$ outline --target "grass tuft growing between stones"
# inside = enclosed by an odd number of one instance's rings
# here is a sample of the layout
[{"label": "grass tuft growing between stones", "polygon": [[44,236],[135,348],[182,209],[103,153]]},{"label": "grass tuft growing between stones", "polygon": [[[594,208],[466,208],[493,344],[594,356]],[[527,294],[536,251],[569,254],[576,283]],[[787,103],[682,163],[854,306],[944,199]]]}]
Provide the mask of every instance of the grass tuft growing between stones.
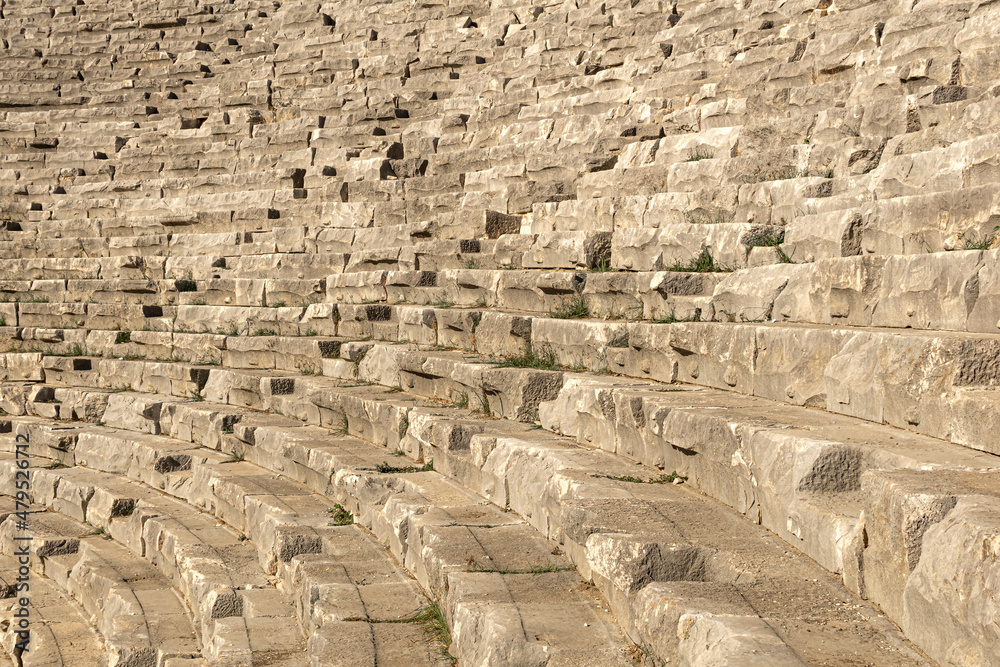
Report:
[{"label": "grass tuft growing between stones", "polygon": [[572,564],[566,565],[551,564],[541,565],[535,565],[525,569],[514,569],[510,568],[502,569],[490,568],[480,565],[475,556],[468,558],[466,572],[472,572],[495,573],[504,575],[525,574],[543,574],[577,570],[576,566]]},{"label": "grass tuft growing between stones", "polygon": [[557,363],[554,352],[547,348],[536,353],[533,348],[529,346],[523,355],[514,357],[510,357],[501,361],[496,364],[496,368],[527,368],[541,370],[558,370],[562,367]]},{"label": "grass tuft growing between stones", "polygon": [[415,624],[421,626],[427,643],[436,649],[440,656],[454,666],[458,663],[448,650],[451,644],[451,635],[444,616],[436,602],[429,602],[412,616],[400,619],[374,619],[367,617],[349,617],[342,620],[346,622],[364,622],[376,624]]},{"label": "grass tuft growing between stones", "polygon": [[744,245],[751,248],[756,247],[776,247],[784,242],[784,235],[783,231],[779,231],[772,228],[754,229],[746,235],[743,240]]},{"label": "grass tuft growing between stones", "polygon": [[707,247],[703,247],[700,254],[687,265],[683,265],[678,261],[675,262],[674,266],[666,269],[667,271],[680,272],[714,273],[717,272],[728,272],[732,270],[717,264]]},{"label": "grass tuft growing between stones", "polygon": [[695,162],[703,160],[714,159],[714,151],[708,147],[700,146],[693,151],[689,152],[686,162]]},{"label": "grass tuft growing between stones", "polygon": [[661,318],[653,318],[650,323],[659,324],[686,323],[691,322],[701,322],[701,309],[696,309],[693,314],[686,317],[677,317],[674,310],[671,310],[669,314]]},{"label": "grass tuft growing between stones", "polygon": [[380,464],[376,465],[376,471],[380,473],[393,474],[397,474],[433,471],[433,463],[431,462],[419,467],[413,466],[398,467],[390,465],[387,461],[384,461]]},{"label": "grass tuft growing between stones", "polygon": [[569,299],[564,300],[560,307],[554,310],[549,313],[550,317],[560,319],[578,319],[590,317],[589,308],[584,298],[579,294]]},{"label": "grass tuft growing between stones", "polygon": [[451,633],[444,616],[438,604],[434,602],[430,602],[413,616],[409,621],[422,625],[427,643],[436,648],[441,656],[449,661],[454,665],[458,663],[448,650],[451,643]]},{"label": "grass tuft growing between stones", "polygon": [[131,332],[127,331],[122,331],[124,332],[120,332],[116,335],[115,344],[123,344],[131,342]]},{"label": "grass tuft growing between stones", "polygon": [[335,504],[333,508],[327,510],[331,517],[331,521],[329,525],[335,526],[352,525],[354,522],[354,518],[352,513],[339,504]]},{"label": "grass tuft growing between stones", "polygon": [[971,239],[967,239],[965,243],[965,249],[970,250],[988,250],[993,247],[998,237],[998,232],[1000,232],[1000,225],[993,228],[993,233],[979,240]]}]

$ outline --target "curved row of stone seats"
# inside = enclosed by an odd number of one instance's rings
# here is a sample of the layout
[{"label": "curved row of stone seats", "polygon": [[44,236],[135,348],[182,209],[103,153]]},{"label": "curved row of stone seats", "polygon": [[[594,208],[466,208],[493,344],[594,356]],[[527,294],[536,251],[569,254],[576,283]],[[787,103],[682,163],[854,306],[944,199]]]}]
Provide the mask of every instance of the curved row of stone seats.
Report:
[{"label": "curved row of stone seats", "polygon": [[[199,627],[200,643],[189,637],[187,646],[176,643],[185,636],[171,637],[169,626],[150,639],[150,646],[157,651],[172,650],[193,656],[200,649],[212,662],[231,663],[243,660],[284,660],[288,664],[308,664],[295,656],[303,651],[305,642],[291,606],[256,565],[256,548],[239,540],[237,532],[216,526],[216,520],[161,495],[114,477],[80,468],[66,468],[57,472],[33,471],[33,500],[75,520],[87,522],[138,556],[143,556],[179,590]],[[79,592],[81,603],[93,606],[103,597],[92,590]],[[16,433],[31,433],[33,425],[12,424]],[[140,599],[140,604],[159,610],[168,606],[154,606],[156,601]],[[181,602],[170,592],[176,606]],[[159,663],[170,655],[160,655]]]},{"label": "curved row of stone seats", "polygon": [[[125,665],[163,664],[169,657],[193,657],[199,648],[188,610],[167,579],[151,565],[125,547],[106,540],[89,525],[61,513],[32,511],[29,516],[32,539],[28,546],[32,569],[70,594],[93,618],[104,644],[105,660]],[[9,516],[0,526],[0,551],[7,557],[13,557],[22,543],[14,539],[21,531],[15,529],[15,517]],[[13,464],[12,456],[4,460],[5,468]]]},{"label": "curved row of stone seats", "polygon": [[[890,35],[891,33],[891,27],[890,29]],[[697,12],[694,13],[697,14]],[[711,162],[711,160],[708,161]],[[520,31],[523,32],[525,31]],[[544,14],[543,15],[544,17]],[[772,22],[773,24],[773,21]]]},{"label": "curved row of stone seats", "polygon": [[[42,500],[70,516],[85,512],[87,521],[135,550],[157,536],[141,532],[149,522],[165,522],[164,537],[176,552],[172,558],[143,550],[148,558],[190,596],[199,596],[204,652],[216,663],[235,652],[257,661],[281,660],[283,664],[306,664],[323,650],[305,652],[304,628],[351,618],[356,625],[406,620],[419,611],[425,600],[412,580],[408,580],[381,550],[373,551],[364,534],[329,528],[334,505],[292,483],[279,481],[248,463],[237,463],[219,453],[174,440],[143,434],[143,418],[124,410],[118,394],[77,391],[75,397],[88,405],[88,415],[123,428],[139,426],[139,433],[118,431],[108,427],[82,428],[40,419],[14,418],[7,425],[12,433],[27,436],[31,456],[55,456],[65,464],[84,467],[58,468],[57,472],[35,471],[35,487],[42,486]],[[331,581],[319,609],[309,587],[291,586],[292,597],[273,588],[279,579],[292,580],[292,559],[301,554],[314,554],[305,560],[322,560],[330,547],[335,552],[325,556],[326,565],[337,566],[336,554],[346,549],[362,550],[369,558],[362,575],[360,562],[351,566],[359,573],[358,579]],[[410,651],[414,639],[422,636],[419,626],[404,631],[382,633],[371,647],[370,664],[381,664]],[[154,488],[215,514],[232,528],[225,529],[190,505],[168,500]],[[309,586],[322,586],[323,569],[314,571]],[[91,507],[111,506],[110,520]],[[118,515],[131,517],[125,525],[113,521]],[[425,663],[437,662],[428,648]],[[422,664],[413,650],[410,664]],[[148,414],[151,402],[139,401]]]},{"label": "curved row of stone seats", "polygon": [[[23,667],[61,666],[102,667],[109,663],[101,635],[68,592],[50,579],[44,578],[36,571],[30,574],[31,611],[33,624],[28,651],[18,651],[15,645],[17,637],[15,633],[9,632],[5,635],[0,664],[14,665],[15,656]],[[18,622],[14,615],[18,608],[18,600],[24,593],[17,590],[19,565],[14,557],[1,556],[0,563],[0,586],[3,594],[0,605],[2,622],[12,627]]]},{"label": "curved row of stone seats", "polygon": [[[265,571],[275,572],[298,593],[298,615],[309,632],[312,655],[357,660],[350,653],[360,642],[358,623],[368,620],[381,658],[371,664],[418,663],[422,649],[410,645],[422,634],[418,626],[397,630],[376,628],[377,624],[410,620],[424,600],[411,583],[376,563],[351,560],[373,553],[360,532],[343,527],[328,528],[334,508],[287,479],[283,481],[247,462],[225,462],[212,450],[193,448],[187,443],[141,433],[162,430],[200,444],[210,435],[214,445],[233,452],[234,442],[242,460],[244,447],[230,434],[241,416],[224,406],[185,403],[167,398],[56,388],[56,395],[90,406],[78,415],[103,421],[108,427],[82,430],[71,447],[77,464],[137,479],[206,508],[246,535],[257,547]],[[467,492],[428,473],[398,479],[375,472],[388,453],[323,431],[310,434],[325,459],[344,467],[337,485],[354,490],[354,476],[373,476],[368,486],[385,487],[380,493],[359,488],[346,500],[359,517],[374,512],[368,524],[430,591],[442,597],[457,584],[445,584],[449,572],[462,572],[465,588],[451,592],[474,636],[455,631],[458,654],[514,651],[536,656],[553,653],[578,664],[628,664],[622,645],[602,611],[594,604],[566,565],[542,537],[497,509],[473,500]],[[421,517],[422,547],[398,527],[397,504]],[[31,432],[33,443],[43,439],[45,425],[23,418],[12,420],[14,431]],[[565,633],[592,625],[586,645],[589,657]],[[291,426],[260,415],[254,426],[259,432],[276,427],[282,434]],[[508,601],[497,600],[497,578],[492,572],[511,578]],[[514,590],[520,579],[522,589],[529,579],[552,598],[544,603],[534,592]],[[331,477],[313,476],[308,479],[324,493],[334,495]],[[523,615],[527,638],[505,624]],[[346,581],[341,573],[345,561],[359,578]],[[55,417],[71,417],[69,400]],[[205,418],[221,427],[205,432]],[[469,568],[469,555],[476,556],[481,566]],[[419,502],[430,503],[429,514],[418,510]],[[136,430],[140,433],[112,431],[110,427]],[[437,662],[432,651],[427,651],[428,664]],[[494,626],[493,635],[479,626]],[[344,633],[353,640],[343,645]]]},{"label": "curved row of stone seats", "polygon": [[[949,558],[951,536],[973,540],[995,533],[995,459],[937,441],[831,416],[823,437],[817,438],[816,414],[789,407],[781,414],[772,403],[758,399],[749,405],[724,394],[708,397],[703,417],[696,417],[689,395],[665,401],[658,385],[631,386],[631,391],[645,396],[641,408],[627,389],[616,391],[616,381],[560,381],[554,373],[455,366],[454,361],[427,353],[379,354],[375,347],[356,363],[359,380],[401,383],[407,391],[471,402],[478,395],[488,409],[509,419],[538,417],[544,427],[573,435],[583,443],[614,443],[617,452],[668,470],[672,464],[692,474],[705,491],[764,523],[842,576],[854,591],[876,601],[912,636],[935,655],[990,655],[990,632],[967,626],[963,620],[989,608],[991,601],[958,584],[936,585],[939,580],[972,582],[989,578],[990,562],[975,555],[957,562]],[[213,371],[220,387],[239,384],[239,371]],[[914,564],[904,544],[921,543],[926,559]],[[915,505],[921,506],[919,528],[898,509]],[[612,437],[611,433],[628,433],[650,427],[654,436]],[[765,425],[773,424],[779,413],[780,428],[769,433]],[[791,438],[790,428],[802,430],[804,438]],[[296,398],[281,394],[284,405],[295,404]],[[719,418],[723,405],[735,415]],[[607,403],[619,406],[608,419]],[[626,417],[644,415],[635,425]],[[368,406],[361,415],[378,414]],[[210,395],[213,383],[210,377],[205,391]],[[747,467],[731,467],[737,458]],[[737,438],[722,436],[729,429]],[[401,360],[394,369],[390,359]]]},{"label": "curved row of stone seats", "polygon": [[[668,334],[660,339],[669,341],[664,349],[648,348],[652,356],[647,353],[646,358],[651,361],[655,358],[659,364],[653,376],[670,382],[678,378],[677,365],[681,361],[683,380],[727,388],[733,385],[740,391],[775,400],[788,400],[788,387],[796,386],[805,387],[810,383],[819,390],[822,399],[822,385],[815,374],[799,364],[790,368],[784,383],[780,378],[775,382],[764,373],[774,373],[767,356],[761,357],[757,354],[757,364],[749,376],[745,376],[728,361],[720,361],[707,353],[707,349],[714,349],[719,342],[716,338],[719,333],[726,332],[730,348],[734,344],[744,349],[746,345],[741,336],[753,346],[771,348],[776,352],[783,350],[779,354],[797,358],[803,358],[795,353],[787,353],[789,343],[804,344],[799,335],[801,328],[785,327],[785,332],[773,325],[749,325],[733,326],[701,324],[655,325],[611,324],[596,322],[567,322],[543,318],[537,322],[531,322],[529,336],[515,334],[511,321],[515,317],[498,313],[493,318],[483,318],[487,332],[490,327],[489,319],[500,325],[499,331],[507,330],[505,336],[493,337],[492,342],[500,352],[498,356],[522,354],[529,340],[539,349],[549,347],[557,360],[568,366],[588,365],[598,358],[601,351],[637,356],[643,349],[643,343],[655,341],[648,335],[659,328]],[[338,350],[343,359],[329,359],[321,362],[324,372],[339,374],[346,372],[346,376],[363,379],[374,378],[385,384],[401,383],[402,367],[390,362],[400,357],[398,352],[389,357],[379,354],[364,354],[372,349],[371,343],[358,346],[349,346],[345,351],[342,345]],[[813,535],[818,536],[825,533],[828,537],[815,537],[808,535],[809,529],[800,528],[790,534],[811,542],[810,551],[815,557],[835,571],[844,571],[846,576],[850,576],[847,566],[840,564],[844,557],[844,551],[850,551],[850,543],[833,545],[841,538],[832,538],[828,535],[845,535],[844,526],[856,526],[857,513],[852,520],[849,516],[846,520],[836,513],[832,515],[820,511],[809,516],[814,526]],[[980,416],[967,421],[966,429],[973,425],[983,426],[965,444],[989,449],[991,440],[988,435],[990,428],[988,419],[990,398],[995,392],[987,388],[962,391],[963,383],[961,372],[956,375],[959,391],[954,394],[964,401],[979,401],[987,412],[980,412]],[[512,418],[522,418],[539,410],[539,394],[530,389],[518,390],[534,397],[535,404],[523,404],[523,395],[516,394],[499,398],[495,409],[502,409],[505,417]],[[274,346],[279,341],[272,341],[268,352],[268,341],[260,340],[255,349],[245,348],[244,361],[239,361],[240,357],[233,353],[227,360],[229,364],[238,364],[244,363],[251,366],[268,363],[265,359],[276,358],[275,354],[283,345]],[[893,338],[901,339],[899,343],[903,348],[912,349],[914,341],[918,339],[927,341],[933,345],[942,338],[938,335],[914,332],[910,334],[895,333],[890,337],[883,337],[874,344],[882,349]],[[950,405],[947,398],[939,403],[934,403],[938,398],[912,394],[924,402],[914,413],[933,416],[943,410],[947,418],[949,408],[954,412],[955,404]],[[853,471],[848,475],[851,479],[841,491],[848,494],[859,488],[855,482],[868,474],[866,466],[856,467],[840,457],[841,451],[835,458],[837,465]],[[699,477],[707,489],[721,478],[711,462],[707,460],[705,471],[700,473],[688,468],[684,469]],[[917,427],[911,422],[897,422],[894,411],[887,411],[885,415],[862,414],[858,416],[898,425],[911,429]],[[906,388],[893,387],[891,382],[885,381],[882,385],[885,389],[888,406],[906,397]],[[834,330],[820,329],[812,332],[814,336],[832,333],[838,335],[848,334],[859,335],[869,338],[877,336],[877,332]],[[990,459],[985,459],[978,463],[960,464],[957,470],[977,472],[990,469]],[[416,378],[426,380],[429,369],[418,354],[415,367],[409,361],[410,367],[418,369]],[[610,339],[613,331],[628,336],[630,349],[616,346]],[[474,395],[488,396],[490,390],[474,385],[463,388]],[[935,447],[941,447],[941,442],[924,443],[922,457],[933,458],[929,453]],[[438,373],[454,375],[453,361],[442,366],[438,361]],[[856,451],[846,458],[856,461],[868,461],[868,455]],[[701,336],[707,346],[704,353],[697,353],[698,345],[692,347],[691,343],[697,341]],[[664,364],[664,353],[669,347],[681,352],[680,357],[667,355]],[[918,467],[927,463],[918,458],[902,467]],[[800,394],[801,402],[812,403],[808,396],[817,396],[804,391]],[[826,382],[837,382],[838,373],[827,373]],[[774,529],[781,532],[783,522],[780,517],[774,521]],[[445,387],[453,399],[458,389],[450,388],[447,381]],[[634,369],[642,370],[642,360],[636,357]],[[470,376],[471,369],[461,373],[462,378],[476,377],[475,372]],[[125,366],[115,364],[113,373],[120,374]],[[635,371],[628,372],[628,363],[623,363],[626,374],[643,376]],[[757,382],[754,369],[759,369],[763,382]],[[746,503],[750,507],[764,504],[764,500]],[[954,461],[945,464],[943,470],[954,469]],[[577,394],[570,390],[567,400],[574,401]],[[827,406],[834,411],[845,412],[843,407]],[[595,342],[584,344],[582,360],[580,340]],[[723,452],[720,463],[729,460],[730,456]],[[934,429],[939,422],[935,421],[928,426],[936,436]],[[740,503],[730,497],[729,502],[742,509]],[[874,372],[872,376],[885,378],[887,374]],[[879,507],[868,508],[872,514],[879,513]],[[154,377],[147,380],[143,378],[139,382],[158,382]],[[958,431],[956,440],[962,442],[963,433]],[[717,489],[711,493],[726,496],[724,492]],[[196,387],[187,391],[202,391],[200,384]],[[484,338],[481,343],[489,345],[490,338]],[[395,337],[396,332],[390,329],[385,331]],[[731,359],[740,362],[740,356],[734,355]],[[861,406],[870,405],[871,401],[862,401]],[[700,367],[697,376],[693,370],[696,366]],[[923,477],[923,483],[932,481],[927,477]],[[309,366],[311,372],[315,372],[316,366]],[[769,392],[768,387],[776,388],[774,392]],[[930,350],[931,356],[936,357],[934,350]],[[921,482],[913,482],[918,489]],[[521,322],[531,318],[520,317]],[[914,364],[918,368],[927,364]],[[948,456],[955,456],[959,449]],[[688,457],[681,457],[679,464]],[[825,456],[816,455],[823,461]],[[797,486],[791,482],[791,489]],[[585,390],[583,396],[590,395]],[[682,445],[681,449],[690,449]],[[779,505],[781,501],[772,501]],[[893,465],[900,465],[897,460]],[[321,351],[319,357],[325,356]],[[100,365],[107,362],[96,362]],[[645,376],[649,376],[648,369]],[[912,386],[919,386],[919,382]]]},{"label": "curved row of stone seats", "polygon": [[[304,324],[303,334],[314,320],[324,332],[338,320],[405,321],[414,323],[428,316],[445,318],[450,307],[497,308],[534,314],[565,310],[568,303],[583,302],[588,314],[613,319],[639,320],[690,317],[699,311],[709,320],[713,314],[712,290],[724,277],[720,274],[671,272],[643,273],[599,273],[455,270],[439,272],[368,272],[335,276],[322,280],[271,280],[223,279],[204,281],[182,280],[82,280],[12,281],[0,284],[0,310],[6,326],[52,328],[83,327],[130,331],[205,331],[228,332],[234,316],[244,317],[239,329],[245,333],[277,319]],[[748,320],[751,307],[745,304],[740,311],[741,319]],[[767,313],[766,305],[751,319],[762,320]]]},{"label": "curved row of stone seats", "polygon": [[[54,329],[81,325],[76,319],[89,312],[113,325],[124,323],[122,307],[76,304],[76,312],[50,304],[18,304],[21,328],[6,329],[13,348],[125,356],[151,356],[145,345],[153,345],[158,358],[175,358],[175,336],[188,332],[215,332],[200,345],[210,358],[199,356],[195,339],[179,339],[187,348],[179,357],[220,362],[222,351],[275,353],[268,342],[251,340],[259,336],[318,334],[463,347],[496,357],[521,352],[529,341],[537,351],[549,350],[560,363],[670,382],[680,380],[802,405],[822,405],[831,411],[898,426],[989,451],[996,378],[976,360],[996,347],[990,334],[858,328],[853,320],[821,326],[767,323],[769,306],[743,326],[727,326],[716,323],[633,323],[600,321],[572,322],[514,312],[504,313],[381,304],[266,308],[181,306],[150,313],[150,307],[134,307],[136,321],[159,323],[163,333],[137,331],[135,344],[129,332],[37,329],[27,325],[49,324]],[[885,284],[901,295],[886,294],[887,309],[895,303],[912,310],[924,302],[953,314],[989,312],[990,296],[985,280],[978,296],[956,286],[954,300],[941,302],[936,291],[901,290],[898,279]],[[918,257],[911,268],[914,277],[922,275],[935,259],[960,260],[973,269],[980,267],[984,253],[973,251],[960,256]],[[919,388],[932,376],[945,393],[928,395]],[[322,343],[304,353],[319,363],[325,353]],[[865,299],[872,289],[859,284],[854,294]],[[907,359],[906,372],[895,369],[895,359]],[[520,309],[542,310],[545,302],[536,302]],[[850,292],[838,289],[836,295],[852,303]],[[233,333],[257,334],[241,341]],[[766,294],[754,280],[754,295]],[[970,295],[982,301],[970,310]],[[321,366],[306,359],[302,368]],[[728,350],[723,358],[710,351]],[[564,293],[574,294],[570,280]]]},{"label": "curved row of stone seats", "polygon": [[[322,393],[333,393],[314,405],[322,413],[306,420],[332,424],[343,421],[341,440],[349,433],[390,448],[398,446],[412,456],[430,459],[449,476],[519,513],[561,545],[601,588],[630,634],[658,656],[698,653],[705,633],[721,632],[728,638],[710,651],[755,650],[766,664],[794,664],[833,657],[802,632],[803,616],[836,614],[838,623],[862,628],[868,622],[839,613],[852,606],[827,583],[807,593],[800,582],[814,580],[819,571],[801,559],[788,561],[789,552],[737,520],[676,487],[635,484],[651,472],[597,452],[584,454],[568,443],[512,423],[475,418],[466,410],[421,405],[382,388],[342,387],[326,382]],[[349,459],[330,458],[329,448],[316,449],[325,431],[312,427],[289,430],[289,421],[245,413],[236,418],[220,415],[218,410],[233,411],[204,403],[178,403],[170,410],[165,401],[158,414],[162,430],[179,428],[185,437],[208,438],[185,424],[209,424],[210,443],[225,441],[226,418],[246,457],[270,468],[322,486],[348,484],[349,495],[367,487],[344,476],[346,463],[354,476],[359,469],[349,461],[368,450],[369,468],[385,455],[385,448],[366,444],[349,447]],[[209,400],[218,389],[228,401],[291,414],[302,413],[302,399],[254,397],[252,388],[235,396],[229,374],[221,383],[205,389]],[[888,664],[909,664],[920,659],[899,644],[879,652],[864,639],[840,638],[837,656],[878,652]],[[620,505],[627,497],[631,521],[628,535],[621,535],[621,524],[607,524],[609,503]],[[806,607],[789,611],[771,604],[775,588],[811,601]],[[548,495],[564,482],[545,479],[555,471],[581,488],[570,497]],[[664,595],[683,600],[682,608],[663,616],[649,607]],[[688,525],[693,515],[701,526],[727,525],[722,532],[667,529],[667,525]],[[141,399],[132,405],[148,424],[157,419]],[[682,633],[679,645],[671,626],[693,622],[698,632]],[[746,532],[743,549],[728,541],[733,531]],[[101,418],[126,421],[109,403]],[[118,448],[104,448],[106,460],[123,461]],[[475,463],[476,449],[493,442],[481,455],[495,461]],[[50,404],[27,402],[24,409],[48,411]],[[784,560],[784,567],[767,567],[760,559]],[[624,555],[636,549],[646,555],[638,562]],[[760,624],[758,613],[768,619],[777,636]],[[80,390],[54,388],[65,399]],[[149,468],[148,462],[120,464],[135,469]],[[315,402],[321,395],[306,389],[307,401]],[[751,607],[735,603],[740,595]],[[123,405],[129,395],[120,394]]]}]

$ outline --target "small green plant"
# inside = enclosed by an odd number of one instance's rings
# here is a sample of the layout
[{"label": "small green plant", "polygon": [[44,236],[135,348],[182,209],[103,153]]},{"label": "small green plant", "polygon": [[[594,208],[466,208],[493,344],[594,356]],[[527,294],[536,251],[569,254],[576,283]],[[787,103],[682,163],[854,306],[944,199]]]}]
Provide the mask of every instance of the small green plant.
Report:
[{"label": "small green plant", "polygon": [[610,258],[602,257],[587,269],[591,272],[613,272],[616,270],[612,268]]},{"label": "small green plant", "polygon": [[6,321],[4,317],[0,317],[0,327],[5,327],[6,325]]},{"label": "small green plant", "polygon": [[262,328],[254,331],[252,335],[255,336],[276,336],[277,334],[275,330]]},{"label": "small green plant", "polygon": [[65,464],[60,461],[54,461],[49,466],[48,464],[47,469],[53,470],[67,467]]},{"label": "small green plant", "polygon": [[83,356],[85,353],[82,347],[78,344],[74,344],[71,348],[68,354],[70,356]]},{"label": "small green plant", "polygon": [[237,537],[238,541],[243,542],[247,540],[248,539],[246,535],[242,533]]},{"label": "small green plant", "polygon": [[334,507],[327,510],[332,519],[329,525],[340,526],[354,524],[354,519],[352,513],[339,504],[335,504]]},{"label": "small green plant", "polygon": [[714,152],[711,148],[703,146],[698,146],[697,148],[689,153],[686,161],[691,162],[695,162],[703,160],[714,159]]},{"label": "small green plant", "polygon": [[274,308],[282,308],[286,306],[285,302],[280,300],[273,303],[274,304],[269,304],[269,307]]},{"label": "small green plant", "polygon": [[446,300],[442,300],[433,304],[434,307],[442,309],[448,309],[454,307],[454,302]]},{"label": "small green plant", "polygon": [[749,248],[758,247],[776,247],[784,242],[784,232],[770,227],[751,230],[742,240],[744,245]]},{"label": "small green plant", "polygon": [[224,462],[227,463],[233,463],[242,462],[245,460],[245,456],[243,452],[235,451],[231,453],[231,457]]},{"label": "small green plant", "polygon": [[341,424],[340,428],[334,431],[332,435],[339,436],[345,436],[349,434],[349,422],[347,416],[343,415],[341,419]]},{"label": "small green plant", "polygon": [[687,265],[682,265],[679,260],[675,262],[674,266],[666,269],[667,271],[682,272],[693,272],[702,273],[723,272],[728,270],[716,264],[708,248],[703,246],[700,254]]},{"label": "small green plant", "polygon": [[204,398],[199,390],[190,390],[189,393],[191,400],[198,402],[203,402]]},{"label": "small green plant", "polygon": [[122,331],[124,332],[120,332],[116,335],[115,344],[123,344],[131,342],[131,332],[127,331]]},{"label": "small green plant", "polygon": [[450,631],[444,616],[437,603],[431,602],[413,616],[409,621],[423,626],[423,630],[427,643],[436,648],[442,657],[455,665],[456,661],[448,651],[451,641]]},{"label": "small green plant", "polygon": [[560,307],[550,312],[550,317],[561,319],[575,319],[588,318],[590,314],[588,305],[582,295],[577,295],[569,299],[564,300]]},{"label": "small green plant", "polygon": [[481,414],[485,417],[492,418],[493,414],[489,404],[489,401],[485,392],[475,394],[478,402],[478,407],[472,409],[473,412]]},{"label": "small green plant", "polygon": [[318,335],[318,332],[314,329],[307,329],[303,335],[307,337],[314,337]]},{"label": "small green plant", "polygon": [[992,248],[997,239],[1000,226],[993,227],[993,233],[980,240],[967,239],[965,243],[965,249],[970,250],[987,250]]},{"label": "small green plant", "polygon": [[469,404],[469,397],[467,392],[462,392],[459,396],[458,400],[454,401],[453,404],[454,407],[464,409],[468,408]]},{"label": "small green plant", "polygon": [[433,471],[433,463],[431,462],[419,467],[413,466],[398,467],[390,465],[386,460],[381,463],[376,465],[376,471],[380,473],[391,474],[398,474]]},{"label": "small green plant", "polygon": [[510,357],[501,361],[496,364],[496,368],[529,368],[539,370],[559,370],[560,367],[556,360],[555,354],[551,349],[545,348],[536,353],[534,349],[529,345],[525,352],[521,355],[514,357]]},{"label": "small green plant", "polygon": [[403,390],[401,386],[398,385],[388,388],[385,393],[390,394],[401,393]]}]

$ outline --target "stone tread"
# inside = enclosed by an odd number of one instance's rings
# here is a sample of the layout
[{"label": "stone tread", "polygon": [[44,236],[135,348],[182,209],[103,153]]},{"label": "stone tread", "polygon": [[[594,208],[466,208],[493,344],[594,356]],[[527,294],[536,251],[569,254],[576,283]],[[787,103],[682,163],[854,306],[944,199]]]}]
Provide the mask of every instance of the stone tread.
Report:
[{"label": "stone tread", "polygon": [[[102,637],[85,612],[66,590],[62,589],[53,581],[43,577],[40,573],[34,572],[29,575],[31,619],[32,623],[29,650],[19,654],[23,667],[60,666],[103,667],[108,664]],[[14,588],[18,583],[18,564],[15,558],[4,556],[0,558],[0,583],[5,593],[2,606],[4,622],[12,624],[16,622],[12,615],[18,606],[17,599],[22,595]],[[4,649],[8,655],[15,655],[13,634],[4,639]]]},{"label": "stone tread", "polygon": [[[35,510],[28,516],[31,533],[31,567],[69,593],[95,620],[110,658],[124,664],[177,657],[192,657],[198,650],[197,638],[189,612],[182,598],[165,577],[150,564],[123,546],[106,540],[86,524],[63,514]],[[11,558],[15,551],[13,516],[0,523],[3,555]]]}]

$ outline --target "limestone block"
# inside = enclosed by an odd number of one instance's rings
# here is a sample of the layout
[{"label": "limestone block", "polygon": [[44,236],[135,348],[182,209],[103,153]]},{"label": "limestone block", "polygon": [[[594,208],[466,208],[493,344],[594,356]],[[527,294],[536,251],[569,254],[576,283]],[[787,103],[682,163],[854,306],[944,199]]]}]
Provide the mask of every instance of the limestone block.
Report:
[{"label": "limestone block", "polygon": [[521,265],[525,268],[545,268],[552,269],[565,268],[569,269],[593,267],[610,262],[610,233],[572,232],[544,232],[536,236],[532,245],[522,256]]},{"label": "limestone block", "polygon": [[857,255],[860,254],[861,231],[864,219],[861,212],[854,210],[846,210],[793,217],[786,228],[784,244],[780,247],[793,262],[812,262],[819,259]]},{"label": "limestone block", "polygon": [[560,307],[567,298],[572,298],[583,290],[586,280],[586,274],[566,271],[538,272],[503,271],[500,277],[497,289],[497,304],[500,308],[525,311],[547,312]]},{"label": "limestone block", "polygon": [[162,405],[161,401],[151,400],[132,393],[117,393],[110,396],[108,400],[108,406],[104,413],[105,423],[113,427],[155,434],[160,433],[159,420],[159,415]]},{"label": "limestone block", "polygon": [[361,272],[336,274],[328,276],[326,280],[326,302],[331,303],[345,303],[384,302],[386,298],[385,281],[386,271],[363,271]]},{"label": "limestone block", "polygon": [[43,358],[42,353],[7,353],[0,356],[0,366],[2,370],[4,379],[10,381],[30,381],[37,382],[45,380],[45,374],[42,366]]},{"label": "limestone block", "polygon": [[910,327],[918,329],[941,329],[959,331],[965,330],[971,304],[975,304],[982,289],[978,278],[982,271],[984,256],[981,250],[911,256],[892,256],[886,261],[876,295],[877,305],[874,309],[871,324],[875,326]]},{"label": "limestone block", "polygon": [[686,267],[701,254],[703,249],[707,249],[718,266],[730,268],[742,268],[745,264],[748,248],[742,242],[743,235],[751,230],[751,224],[678,224],[656,229],[616,229],[611,241],[612,266],[617,269],[640,271],[661,271],[676,265]]},{"label": "limestone block", "polygon": [[489,357],[498,357],[502,358],[523,355],[529,348],[531,344],[531,332],[533,319],[499,312],[487,311],[483,315],[475,331],[475,348],[477,352]]},{"label": "limestone block", "polygon": [[960,498],[942,520],[927,528],[919,547],[919,561],[907,580],[903,595],[903,618],[901,624],[907,636],[934,658],[945,664],[988,664],[997,653],[1000,637],[992,620],[999,615],[997,585],[997,555],[1000,538],[1000,506],[994,494],[988,497],[976,496]]}]

